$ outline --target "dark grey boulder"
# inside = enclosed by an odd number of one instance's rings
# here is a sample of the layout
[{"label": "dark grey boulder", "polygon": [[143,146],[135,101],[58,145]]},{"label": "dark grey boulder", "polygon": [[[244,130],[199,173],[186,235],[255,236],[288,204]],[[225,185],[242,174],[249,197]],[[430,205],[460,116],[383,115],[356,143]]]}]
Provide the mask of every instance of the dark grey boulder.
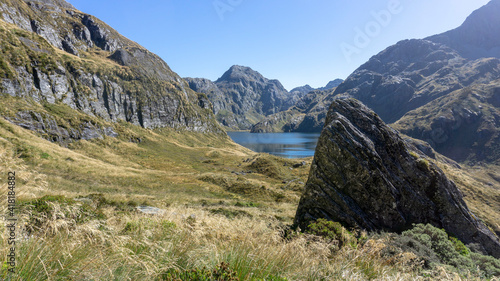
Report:
[{"label": "dark grey boulder", "polygon": [[405,141],[397,132],[385,124],[378,115],[355,99],[334,100],[330,108],[324,128],[319,139],[310,174],[296,214],[295,223],[304,229],[312,219],[324,218],[342,223],[348,226],[374,231],[381,230],[399,232],[410,228],[417,223],[428,223],[444,229],[466,243],[477,243],[481,245],[482,251],[496,257],[500,257],[500,244],[498,238],[471,213],[463,199],[463,195],[453,182],[448,179],[441,169],[434,164],[421,152],[410,143]]}]

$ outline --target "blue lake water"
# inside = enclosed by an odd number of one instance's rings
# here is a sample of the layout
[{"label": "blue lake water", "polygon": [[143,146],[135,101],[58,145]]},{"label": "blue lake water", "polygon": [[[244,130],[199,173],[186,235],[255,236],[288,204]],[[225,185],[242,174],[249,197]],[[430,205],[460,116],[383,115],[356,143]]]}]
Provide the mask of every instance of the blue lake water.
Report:
[{"label": "blue lake water", "polygon": [[228,134],[233,140],[235,142],[256,152],[263,152],[287,158],[300,158],[313,156],[316,147],[317,141],[320,135],[319,133],[260,133],[238,132],[228,132]]}]

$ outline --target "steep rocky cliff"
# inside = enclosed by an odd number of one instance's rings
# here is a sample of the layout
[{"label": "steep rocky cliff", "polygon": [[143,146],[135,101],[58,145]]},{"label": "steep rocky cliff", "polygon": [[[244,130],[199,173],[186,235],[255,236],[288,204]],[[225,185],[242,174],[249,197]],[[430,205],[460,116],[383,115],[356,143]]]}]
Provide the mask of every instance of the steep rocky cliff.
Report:
[{"label": "steep rocky cliff", "polygon": [[496,257],[500,257],[500,243],[497,237],[471,213],[463,200],[462,194],[437,166],[409,142],[404,141],[396,131],[386,125],[377,114],[355,99],[339,99],[332,102],[316,151],[305,192],[301,198],[294,222],[304,229],[311,220],[322,218],[340,222],[346,225],[371,230],[402,231],[408,229],[415,223],[428,223],[444,229],[466,243],[479,243],[483,251]]},{"label": "steep rocky cliff", "polygon": [[205,93],[214,106],[214,113],[221,124],[234,130],[250,129],[251,126],[261,120],[266,116],[283,111],[291,107],[299,98],[300,93],[289,93],[278,80],[270,80],[248,67],[235,65],[223,74],[217,81],[213,82],[209,80],[200,78],[185,78],[193,90],[197,92]]},{"label": "steep rocky cliff", "polygon": [[[188,86],[162,59],[119,34],[109,26],[92,16],[79,11],[69,4],[61,0],[26,1],[16,0],[5,0],[0,3],[0,89],[2,93],[44,104],[63,104],[87,114],[115,122],[122,120],[148,128],[169,127],[194,131],[223,133],[211,112],[210,103],[205,95],[193,92]],[[26,125],[31,122],[34,127],[40,126],[33,123],[37,112],[19,112],[14,116],[5,116],[14,123]]]}]

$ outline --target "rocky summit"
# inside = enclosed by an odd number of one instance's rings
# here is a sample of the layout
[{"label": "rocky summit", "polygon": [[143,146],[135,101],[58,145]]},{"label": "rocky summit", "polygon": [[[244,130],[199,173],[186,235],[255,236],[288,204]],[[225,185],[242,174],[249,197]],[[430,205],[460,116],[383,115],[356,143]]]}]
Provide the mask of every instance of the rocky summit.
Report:
[{"label": "rocky summit", "polygon": [[500,243],[497,237],[471,213],[464,201],[462,194],[438,167],[409,142],[404,141],[398,132],[386,125],[378,115],[355,99],[337,99],[332,104],[329,110],[324,128],[319,139],[309,178],[295,217],[295,223],[305,230],[310,221],[320,218],[336,221],[348,226],[371,230],[402,231],[410,228],[417,223],[428,223],[445,230],[466,243],[478,243],[483,251],[496,257],[500,257]]},{"label": "rocky summit", "polygon": [[234,65],[221,76],[217,81],[213,82],[209,80],[200,78],[184,78],[188,82],[191,88],[196,92],[205,93],[214,106],[214,112],[219,122],[230,129],[235,130],[249,129],[254,124],[261,120],[266,116],[283,111],[291,107],[298,99],[298,93],[289,93],[278,80],[272,79],[267,79],[258,72],[249,67]]}]

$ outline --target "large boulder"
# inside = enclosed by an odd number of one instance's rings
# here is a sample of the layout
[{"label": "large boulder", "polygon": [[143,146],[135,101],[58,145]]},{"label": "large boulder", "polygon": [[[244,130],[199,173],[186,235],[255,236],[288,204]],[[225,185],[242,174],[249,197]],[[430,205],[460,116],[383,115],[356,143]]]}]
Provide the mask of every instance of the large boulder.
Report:
[{"label": "large boulder", "polygon": [[323,218],[343,223],[347,226],[356,227],[372,231],[382,230],[399,232],[411,228],[414,223],[428,223],[444,229],[466,243],[479,243],[483,251],[496,257],[500,257],[500,243],[497,237],[471,213],[464,201],[462,194],[455,184],[446,177],[444,173],[421,152],[410,143],[402,139],[398,132],[386,125],[377,114],[355,99],[338,99],[333,102],[329,110],[324,128],[319,139],[305,192],[302,197],[296,214],[295,223],[303,229],[313,220]]}]

